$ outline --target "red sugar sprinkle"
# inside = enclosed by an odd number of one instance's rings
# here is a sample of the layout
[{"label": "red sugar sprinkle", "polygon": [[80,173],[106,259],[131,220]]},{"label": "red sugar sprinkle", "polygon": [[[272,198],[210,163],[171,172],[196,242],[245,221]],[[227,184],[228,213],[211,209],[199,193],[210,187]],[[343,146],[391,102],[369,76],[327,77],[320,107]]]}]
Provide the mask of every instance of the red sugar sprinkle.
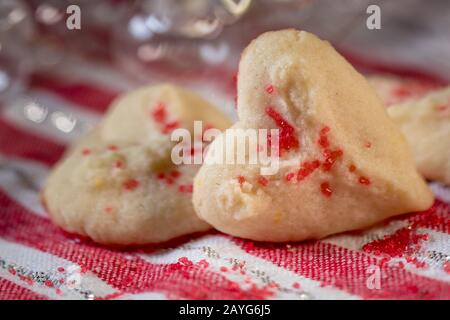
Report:
[{"label": "red sugar sprinkle", "polygon": [[56,288],[55,292],[57,293],[55,294],[62,295],[62,290],[60,288]]},{"label": "red sugar sprinkle", "polygon": [[220,266],[220,271],[223,272],[227,272],[228,270],[228,268],[224,266],[222,266],[221,268]]},{"label": "red sugar sprinkle", "polygon": [[27,284],[31,286],[32,284],[33,286],[33,279],[31,277],[27,276],[20,275],[19,277],[20,279],[21,280],[27,283]]},{"label": "red sugar sprinkle", "polygon": [[320,130],[320,135],[325,135],[329,133],[331,129],[329,128],[331,127],[325,126]]},{"label": "red sugar sprinkle", "polygon": [[[285,120],[274,108],[270,106],[266,108],[266,114],[274,120],[280,130],[279,143],[280,151],[283,150],[289,151],[291,149],[299,147],[299,142],[296,136],[294,127]],[[270,146],[270,140],[269,143]]]},{"label": "red sugar sprinkle", "polygon": [[240,288],[238,284],[234,282],[231,282],[227,284],[227,289],[231,291],[236,291],[240,289],[238,288]]},{"label": "red sugar sprinkle", "polygon": [[443,269],[446,273],[450,274],[450,261],[446,261],[443,265]]},{"label": "red sugar sprinkle", "polygon": [[108,148],[108,150],[115,151],[119,150],[117,149],[119,148],[115,145],[109,145]]},{"label": "red sugar sprinkle", "polygon": [[428,241],[430,237],[429,238],[429,234],[421,234],[422,238],[422,240],[427,241]]},{"label": "red sugar sprinkle", "polygon": [[330,145],[329,139],[328,138],[328,134],[331,130],[329,126],[325,126],[320,130],[319,134],[319,138],[317,142],[322,149],[324,149],[323,151],[323,155],[325,159],[323,161],[322,167],[323,171],[330,171],[338,158],[342,157],[343,153],[343,150],[339,149],[333,150],[327,149]]},{"label": "red sugar sprinkle", "polygon": [[51,280],[47,280],[44,282],[45,286],[49,287],[53,287],[54,285],[52,281]]},{"label": "red sugar sprinkle", "polygon": [[292,285],[293,288],[298,289],[301,287],[299,283],[298,282],[294,282]]},{"label": "red sugar sprinkle", "polygon": [[406,256],[405,258],[407,262],[408,262],[416,266],[416,268],[423,269],[427,267],[427,264],[423,261],[419,261],[416,257]]},{"label": "red sugar sprinkle", "polygon": [[329,141],[327,136],[320,136],[318,142],[319,145],[323,148],[325,148],[329,146]]},{"label": "red sugar sprinkle", "polygon": [[198,153],[202,153],[203,151],[202,147],[191,147],[190,151],[190,155],[193,156],[197,154]]},{"label": "red sugar sprinkle", "polygon": [[120,169],[122,169],[124,167],[124,163],[120,160],[118,160],[114,162],[114,167]]},{"label": "red sugar sprinkle", "polygon": [[359,183],[365,185],[370,185],[371,183],[369,179],[369,178],[362,176],[359,179]]},{"label": "red sugar sprinkle", "polygon": [[179,187],[179,191],[181,192],[192,193],[193,191],[193,185],[180,185]]},{"label": "red sugar sprinkle", "polygon": [[354,172],[356,170],[356,166],[352,164],[348,166],[348,168],[350,172]]},{"label": "red sugar sprinkle", "polygon": [[320,131],[318,142],[318,143],[322,148],[326,148],[329,146],[329,142],[327,134],[330,132],[330,128],[328,126],[324,126]]},{"label": "red sugar sprinkle", "polygon": [[193,262],[186,257],[180,257],[178,260],[178,262],[184,265],[189,266],[193,266],[194,264]]},{"label": "red sugar sprinkle", "polygon": [[381,268],[382,267],[387,264],[390,260],[390,258],[386,257],[382,258],[379,262]]},{"label": "red sugar sprinkle", "polygon": [[166,123],[163,129],[163,133],[169,133],[175,129],[179,127],[179,123],[176,121],[171,121],[173,122]]},{"label": "red sugar sprinkle", "polygon": [[9,268],[8,270],[10,274],[15,275],[16,275],[16,270],[12,268]]},{"label": "red sugar sprinkle", "polygon": [[438,112],[444,112],[450,110],[450,105],[438,105],[440,106],[436,106],[435,109]]},{"label": "red sugar sprinkle", "polygon": [[170,172],[170,176],[174,178],[178,178],[180,176],[180,172],[176,170],[174,170]]},{"label": "red sugar sprinkle", "polygon": [[390,257],[401,257],[412,254],[420,249],[421,245],[419,244],[427,238],[425,234],[417,234],[416,230],[407,228],[401,228],[391,235],[385,235],[382,239],[378,239],[364,245],[362,248],[366,253],[372,253],[376,255],[386,255]]},{"label": "red sugar sprinkle", "polygon": [[292,179],[293,177],[294,179],[295,173],[287,173],[285,177],[286,181],[291,181]]},{"label": "red sugar sprinkle", "polygon": [[264,186],[264,187],[268,185],[269,181],[267,178],[261,176],[261,177],[258,178],[258,183],[263,186]]},{"label": "red sugar sprinkle", "polygon": [[130,191],[135,189],[139,186],[139,182],[137,180],[133,179],[126,180],[128,181],[123,182],[123,186],[126,190],[130,190]]},{"label": "red sugar sprinkle", "polygon": [[152,115],[153,119],[157,122],[162,123],[165,121],[166,117],[166,108],[165,104],[160,102],[161,103],[158,103],[152,113]]},{"label": "red sugar sprinkle", "polygon": [[304,179],[316,170],[320,165],[320,161],[316,160],[310,162],[308,161],[304,161],[301,166],[297,174],[297,180],[300,181]]},{"label": "red sugar sprinkle", "polygon": [[326,149],[325,149],[323,153],[325,159],[322,166],[323,171],[330,171],[338,158],[342,157],[343,153],[344,152],[340,149],[335,150],[333,151]]},{"label": "red sugar sprinkle", "polygon": [[65,269],[63,267],[59,267],[58,266],[57,271],[61,273],[65,272]]},{"label": "red sugar sprinkle", "polygon": [[364,146],[367,148],[371,148],[372,145],[371,142],[366,142]]},{"label": "red sugar sprinkle", "polygon": [[331,191],[330,184],[328,182],[325,182],[321,183],[320,187],[322,194],[326,196],[327,197],[331,197],[332,193],[332,189]]},{"label": "red sugar sprinkle", "polygon": [[166,104],[162,103],[158,103],[155,108],[152,112],[151,114],[153,118],[154,121],[162,125],[162,133],[167,134],[169,133],[178,127],[179,127],[179,123],[177,121],[167,122]]},{"label": "red sugar sprinkle", "polygon": [[273,85],[270,84],[265,87],[265,91],[270,94],[271,94],[274,92],[274,88]]},{"label": "red sugar sprinkle", "polygon": [[197,262],[197,266],[204,268],[204,269],[208,267],[209,265],[209,264],[205,259],[201,259],[201,260]]},{"label": "red sugar sprinkle", "polygon": [[106,213],[112,213],[113,212],[113,208],[111,207],[105,207],[104,210]]},{"label": "red sugar sprinkle", "polygon": [[241,175],[237,177],[238,183],[242,186],[243,184],[246,180],[244,176]]},{"label": "red sugar sprinkle", "polygon": [[318,160],[313,160],[311,164],[313,169],[318,169],[316,168],[320,167],[320,161]]},{"label": "red sugar sprinkle", "polygon": [[157,176],[158,179],[164,179],[165,178],[165,174],[163,173],[159,173]]},{"label": "red sugar sprinkle", "polygon": [[90,154],[91,154],[91,150],[89,148],[85,148],[81,150],[82,154],[82,155],[86,156]]}]

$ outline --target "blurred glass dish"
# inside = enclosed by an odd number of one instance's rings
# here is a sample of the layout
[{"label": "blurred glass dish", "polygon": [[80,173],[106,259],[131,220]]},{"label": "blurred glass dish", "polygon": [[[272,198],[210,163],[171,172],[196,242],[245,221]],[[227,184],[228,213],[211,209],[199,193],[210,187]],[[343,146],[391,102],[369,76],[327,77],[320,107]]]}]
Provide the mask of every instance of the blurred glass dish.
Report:
[{"label": "blurred glass dish", "polygon": [[26,5],[21,0],[2,0],[0,3],[0,100],[3,101],[14,97],[25,88],[28,81],[30,66],[29,44],[33,31],[33,23],[30,11]]},{"label": "blurred glass dish", "polygon": [[122,23],[118,23],[114,29],[112,42],[113,54],[117,62],[126,72],[134,77],[145,80],[152,75],[144,70],[155,72],[166,72],[177,77],[194,73],[198,76],[209,71],[211,67],[217,67],[230,62],[231,44],[226,38],[218,36],[226,25],[234,23],[246,13],[252,2],[248,0],[235,1],[231,0],[216,0],[212,1],[200,0],[187,0],[181,1],[167,0],[140,1],[133,14]]}]

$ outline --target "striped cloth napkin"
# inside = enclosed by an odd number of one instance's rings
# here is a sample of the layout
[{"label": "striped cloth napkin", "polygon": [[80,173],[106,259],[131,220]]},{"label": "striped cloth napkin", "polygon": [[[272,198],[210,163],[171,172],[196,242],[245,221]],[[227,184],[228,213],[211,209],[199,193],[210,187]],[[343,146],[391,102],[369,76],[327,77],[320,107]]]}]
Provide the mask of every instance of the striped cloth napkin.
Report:
[{"label": "striped cloth napkin", "polygon": [[[432,208],[424,212],[414,213],[395,218],[368,230],[342,234],[318,241],[284,244],[257,243],[214,232],[186,237],[163,245],[126,249],[109,248],[67,234],[51,223],[40,202],[39,191],[52,165],[61,157],[66,145],[95,124],[117,94],[134,86],[111,68],[78,61],[53,73],[34,73],[28,94],[0,107],[0,299],[450,299],[450,188],[435,182],[429,183],[437,198]],[[445,84],[431,77],[414,72],[364,64],[359,66],[363,70],[377,74],[389,72],[395,75],[392,94],[396,101],[417,97],[416,87],[424,93]],[[196,84],[194,89],[213,96],[216,103],[233,114],[233,94],[217,87],[205,89]]]}]

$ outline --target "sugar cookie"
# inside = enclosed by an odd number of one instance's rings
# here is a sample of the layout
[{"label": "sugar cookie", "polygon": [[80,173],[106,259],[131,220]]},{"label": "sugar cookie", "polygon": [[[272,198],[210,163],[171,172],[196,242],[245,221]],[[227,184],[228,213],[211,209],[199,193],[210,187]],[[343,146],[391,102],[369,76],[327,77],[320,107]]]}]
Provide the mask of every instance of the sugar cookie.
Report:
[{"label": "sugar cookie", "polygon": [[[193,200],[197,214],[217,229],[232,235],[255,240],[280,242],[319,238],[339,232],[367,227],[389,217],[430,207],[433,201],[432,193],[415,169],[414,162],[403,136],[387,115],[383,104],[365,79],[326,42],[304,31],[285,30],[265,33],[252,42],[245,50],[240,61],[238,80],[238,110],[239,122],[231,128],[257,129],[278,128],[280,133],[281,168],[276,174],[262,177],[259,165],[233,164],[204,164],[195,177]],[[213,152],[222,139],[215,139],[208,153]]]},{"label": "sugar cookie", "polygon": [[219,129],[224,129],[230,125],[229,119],[202,99],[187,91],[170,85],[161,85],[151,87],[144,87],[118,98],[113,104],[100,126],[69,150],[66,155],[56,166],[50,176],[43,192],[43,200],[53,221],[67,231],[87,236],[100,243],[124,245],[162,242],[189,233],[207,230],[210,226],[195,215],[191,200],[192,194],[192,180],[200,165],[175,165],[171,162],[170,151],[175,142],[170,142],[170,134],[173,129],[180,127],[191,129],[193,120],[201,120]]},{"label": "sugar cookie", "polygon": [[391,75],[369,75],[367,79],[369,83],[374,89],[386,106],[399,103],[418,99],[438,88],[436,84],[415,79],[398,77]]},{"label": "sugar cookie", "polygon": [[388,114],[400,127],[411,147],[419,172],[426,178],[443,182],[450,185],[450,87],[435,91],[418,100],[414,100],[394,105],[388,108]]}]

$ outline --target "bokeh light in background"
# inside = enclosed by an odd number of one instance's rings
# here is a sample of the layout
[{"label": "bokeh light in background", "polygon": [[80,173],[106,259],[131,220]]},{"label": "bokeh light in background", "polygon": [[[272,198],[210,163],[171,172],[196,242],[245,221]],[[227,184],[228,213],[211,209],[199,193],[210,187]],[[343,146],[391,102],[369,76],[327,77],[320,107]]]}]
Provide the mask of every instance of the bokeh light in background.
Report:
[{"label": "bokeh light in background", "polygon": [[[230,86],[233,74],[236,70],[240,52],[249,41],[261,32],[288,27],[302,28],[314,32],[331,41],[340,49],[370,57],[376,57],[378,61],[399,61],[419,67],[426,65],[427,69],[450,72],[450,3],[445,0],[422,1],[418,0],[387,1],[347,0],[185,0],[141,0],[129,1],[121,0],[79,1],[51,0],[2,0],[0,4],[0,100],[11,99],[26,88],[31,72],[38,70],[52,70],[74,55],[87,59],[108,64],[140,82],[150,81],[157,73],[163,79],[178,81],[197,79],[222,79],[223,86]],[[365,23],[367,16],[366,9],[369,4],[378,4],[382,11],[382,30],[367,30]],[[81,30],[68,30],[66,26],[67,6],[75,4],[81,8]]]},{"label": "bokeh light in background", "polygon": [[13,97],[25,88],[30,70],[31,64],[29,53],[29,44],[32,38],[33,28],[33,21],[30,10],[23,2],[12,0],[5,0],[0,2],[0,100],[7,99]]}]

